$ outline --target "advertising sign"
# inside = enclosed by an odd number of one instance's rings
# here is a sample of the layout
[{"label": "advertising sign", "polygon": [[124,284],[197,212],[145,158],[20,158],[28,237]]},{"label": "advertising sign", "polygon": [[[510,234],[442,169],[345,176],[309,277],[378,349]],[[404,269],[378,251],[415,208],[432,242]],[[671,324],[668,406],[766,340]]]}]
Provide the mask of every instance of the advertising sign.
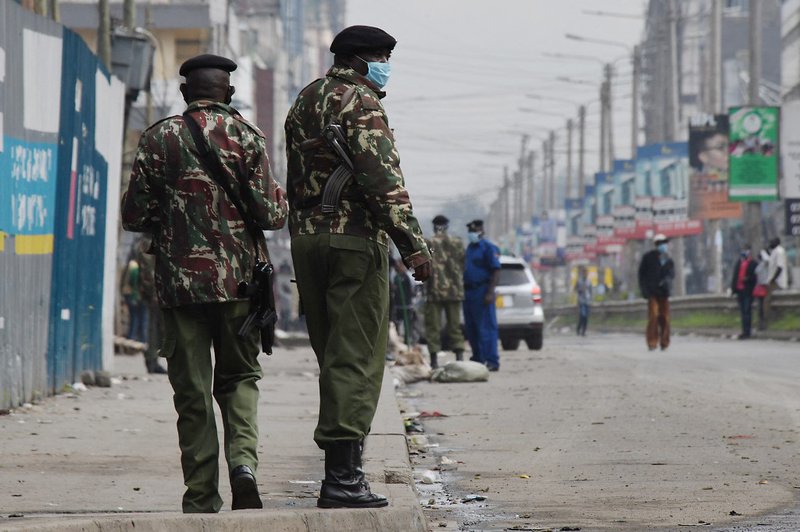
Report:
[{"label": "advertising sign", "polygon": [[593,185],[585,185],[584,190],[583,215],[583,220],[582,220],[584,227],[589,226],[593,226],[595,223],[597,212],[596,207],[595,186]]},{"label": "advertising sign", "polygon": [[626,239],[632,239],[636,237],[636,207],[633,205],[616,205],[613,210],[614,224],[614,235]]},{"label": "advertising sign", "polygon": [[786,219],[786,234],[790,236],[800,236],[800,199],[787,199],[785,207]]},{"label": "advertising sign", "polygon": [[780,137],[780,153],[782,166],[781,191],[781,197],[785,199],[796,198],[800,199],[800,99],[783,103],[781,110]]},{"label": "advertising sign", "polygon": [[566,218],[565,222],[568,235],[573,236],[580,234],[580,223],[583,212],[583,198],[565,198],[565,204]]},{"label": "advertising sign", "polygon": [[614,205],[633,205],[636,194],[635,185],[636,187],[636,171],[635,160],[615,160],[613,163],[613,179],[615,191]]},{"label": "advertising sign", "polygon": [[728,200],[728,180],[729,162],[728,151],[729,123],[727,115],[697,115],[690,120],[689,133],[690,186],[691,190],[689,208],[691,218],[701,220],[740,218],[742,214],[741,203]]},{"label": "advertising sign", "polygon": [[596,198],[597,216],[603,216],[611,214],[615,198],[614,173],[599,172],[595,174],[595,190]]},{"label": "advertising sign", "polygon": [[689,222],[688,211],[689,181],[688,177],[689,159],[688,143],[680,142],[654,144],[640,147],[637,151],[636,170],[636,198],[634,199],[636,227],[634,238],[640,239],[647,238],[657,232],[669,232],[671,237],[697,234],[702,231],[702,224],[698,221]]},{"label": "advertising sign", "polygon": [[732,107],[729,111],[730,122],[729,145],[729,170],[730,174],[729,197],[735,201],[771,201],[777,199],[778,155],[779,107]]}]

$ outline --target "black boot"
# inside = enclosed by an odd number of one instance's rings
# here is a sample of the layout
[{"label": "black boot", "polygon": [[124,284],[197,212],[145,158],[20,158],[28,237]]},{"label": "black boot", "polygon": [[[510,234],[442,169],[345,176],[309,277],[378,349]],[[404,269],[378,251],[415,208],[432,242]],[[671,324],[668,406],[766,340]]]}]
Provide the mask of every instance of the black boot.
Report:
[{"label": "black boot", "polygon": [[364,478],[361,459],[362,449],[362,443],[357,440],[346,440],[332,443],[325,448],[325,480],[323,480],[317,506],[323,508],[372,508],[388,506],[388,501],[384,496],[371,493],[368,482]]},{"label": "black boot", "polygon": [[463,349],[456,349],[458,350],[454,350],[456,361],[462,361],[463,359]]},{"label": "black boot", "polygon": [[438,354],[436,353],[431,353],[430,356],[430,365],[431,369],[437,369],[438,367]]},{"label": "black boot", "polygon": [[233,469],[230,475],[230,482],[232,490],[232,510],[251,509],[259,509],[263,508],[255,477],[249,466],[241,465]]}]

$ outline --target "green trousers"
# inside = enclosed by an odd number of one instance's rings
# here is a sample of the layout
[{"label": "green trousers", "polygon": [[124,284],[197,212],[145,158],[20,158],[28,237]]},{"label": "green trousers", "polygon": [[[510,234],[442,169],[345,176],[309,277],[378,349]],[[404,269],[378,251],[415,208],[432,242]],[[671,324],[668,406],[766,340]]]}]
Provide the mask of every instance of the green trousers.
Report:
[{"label": "green trousers", "polygon": [[292,240],[292,254],[297,283],[311,343],[320,369],[319,383],[320,401],[319,419],[314,435],[315,442],[321,448],[334,441],[363,439],[368,433],[376,410],[382,382],[388,331],[388,251],[386,247],[361,237],[333,234],[296,236]]},{"label": "green trousers", "polygon": [[156,304],[150,304],[148,307],[148,347],[144,354],[145,361],[151,361],[156,360],[159,356],[159,349],[161,345],[161,339],[163,336],[163,321],[161,308]]},{"label": "green trousers", "polygon": [[446,331],[449,337],[451,350],[464,350],[464,337],[461,328],[461,321],[460,316],[462,301],[454,301],[432,302],[428,301],[425,305],[425,314],[426,336],[429,351],[432,355],[441,351],[441,342],[440,337],[441,327],[441,316],[443,311],[445,315],[446,325]]},{"label": "green trousers", "polygon": [[[240,465],[247,465],[255,472],[258,464],[257,449],[258,440],[257,407],[259,393],[257,383],[262,373],[257,357],[260,350],[260,331],[254,330],[246,339],[239,338],[237,332],[249,311],[249,302],[244,301],[187,305],[163,310],[164,335],[161,353],[168,361],[168,376],[174,392],[174,405],[178,415],[177,426],[185,489],[182,506],[184,512],[218,512],[223,504],[218,491],[218,462],[219,446],[212,396],[220,408],[224,432],[224,453],[230,470]],[[213,344],[215,360],[213,371],[210,350]]]}]

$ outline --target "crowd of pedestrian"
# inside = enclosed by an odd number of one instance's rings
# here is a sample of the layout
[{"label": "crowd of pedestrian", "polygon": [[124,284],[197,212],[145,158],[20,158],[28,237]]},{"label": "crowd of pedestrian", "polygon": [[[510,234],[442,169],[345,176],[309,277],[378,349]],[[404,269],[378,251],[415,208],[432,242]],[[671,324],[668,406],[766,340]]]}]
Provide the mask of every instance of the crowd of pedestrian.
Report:
[{"label": "crowd of pedestrian", "polygon": [[752,337],[752,321],[753,303],[757,301],[758,330],[766,330],[769,322],[773,317],[772,312],[772,301],[774,292],[788,288],[788,267],[785,250],[779,238],[775,237],[769,241],[767,248],[761,249],[757,257],[753,254],[749,244],[743,245],[739,255],[733,267],[730,288],[731,293],[736,296],[740,312],[741,332],[737,338],[744,340]]}]

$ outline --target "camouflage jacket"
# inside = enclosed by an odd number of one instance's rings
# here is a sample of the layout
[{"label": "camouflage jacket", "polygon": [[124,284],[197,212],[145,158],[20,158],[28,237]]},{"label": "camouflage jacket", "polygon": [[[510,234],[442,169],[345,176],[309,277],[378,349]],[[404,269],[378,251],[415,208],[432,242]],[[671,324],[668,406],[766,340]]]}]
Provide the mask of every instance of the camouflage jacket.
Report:
[{"label": "camouflage jacket", "polygon": [[[188,110],[198,123],[211,148],[220,158],[227,172],[225,176],[246,211],[240,214],[225,192],[209,176],[200,161],[190,131],[180,116],[169,117],[150,127],[142,135],[132,170],[129,186],[122,200],[122,223],[125,230],[150,233],[154,236],[151,251],[155,256],[155,283],[160,304],[165,307],[196,303],[219,302],[237,299],[237,283],[250,279],[256,251],[254,240],[247,231],[242,215],[246,216],[263,231],[283,227],[288,209],[270,169],[263,134],[239,115],[232,107],[218,102],[197,101],[190,104]],[[266,245],[262,233],[257,235],[260,257],[265,257]]]},{"label": "camouflage jacket", "polygon": [[[287,149],[290,208],[289,225],[292,236],[323,233],[338,233],[359,236],[388,245],[387,233],[391,237],[408,267],[412,268],[430,260],[430,254],[415,216],[406,190],[393,135],[380,99],[385,95],[363,77],[350,68],[333,66],[324,78],[317,80],[302,90],[289,112],[285,125]],[[345,188],[337,212],[328,215],[321,212],[320,199],[328,177],[340,163],[326,144],[304,151],[301,147],[302,142],[320,138],[322,128],[333,120],[343,126],[350,154],[354,164],[355,175]],[[342,95],[351,88],[350,96],[342,107]]]},{"label": "camouflage jacket", "polygon": [[465,248],[461,238],[443,233],[437,233],[428,243],[434,257],[432,276],[426,284],[427,301],[434,302],[463,301],[464,297],[463,277],[465,254]]}]

